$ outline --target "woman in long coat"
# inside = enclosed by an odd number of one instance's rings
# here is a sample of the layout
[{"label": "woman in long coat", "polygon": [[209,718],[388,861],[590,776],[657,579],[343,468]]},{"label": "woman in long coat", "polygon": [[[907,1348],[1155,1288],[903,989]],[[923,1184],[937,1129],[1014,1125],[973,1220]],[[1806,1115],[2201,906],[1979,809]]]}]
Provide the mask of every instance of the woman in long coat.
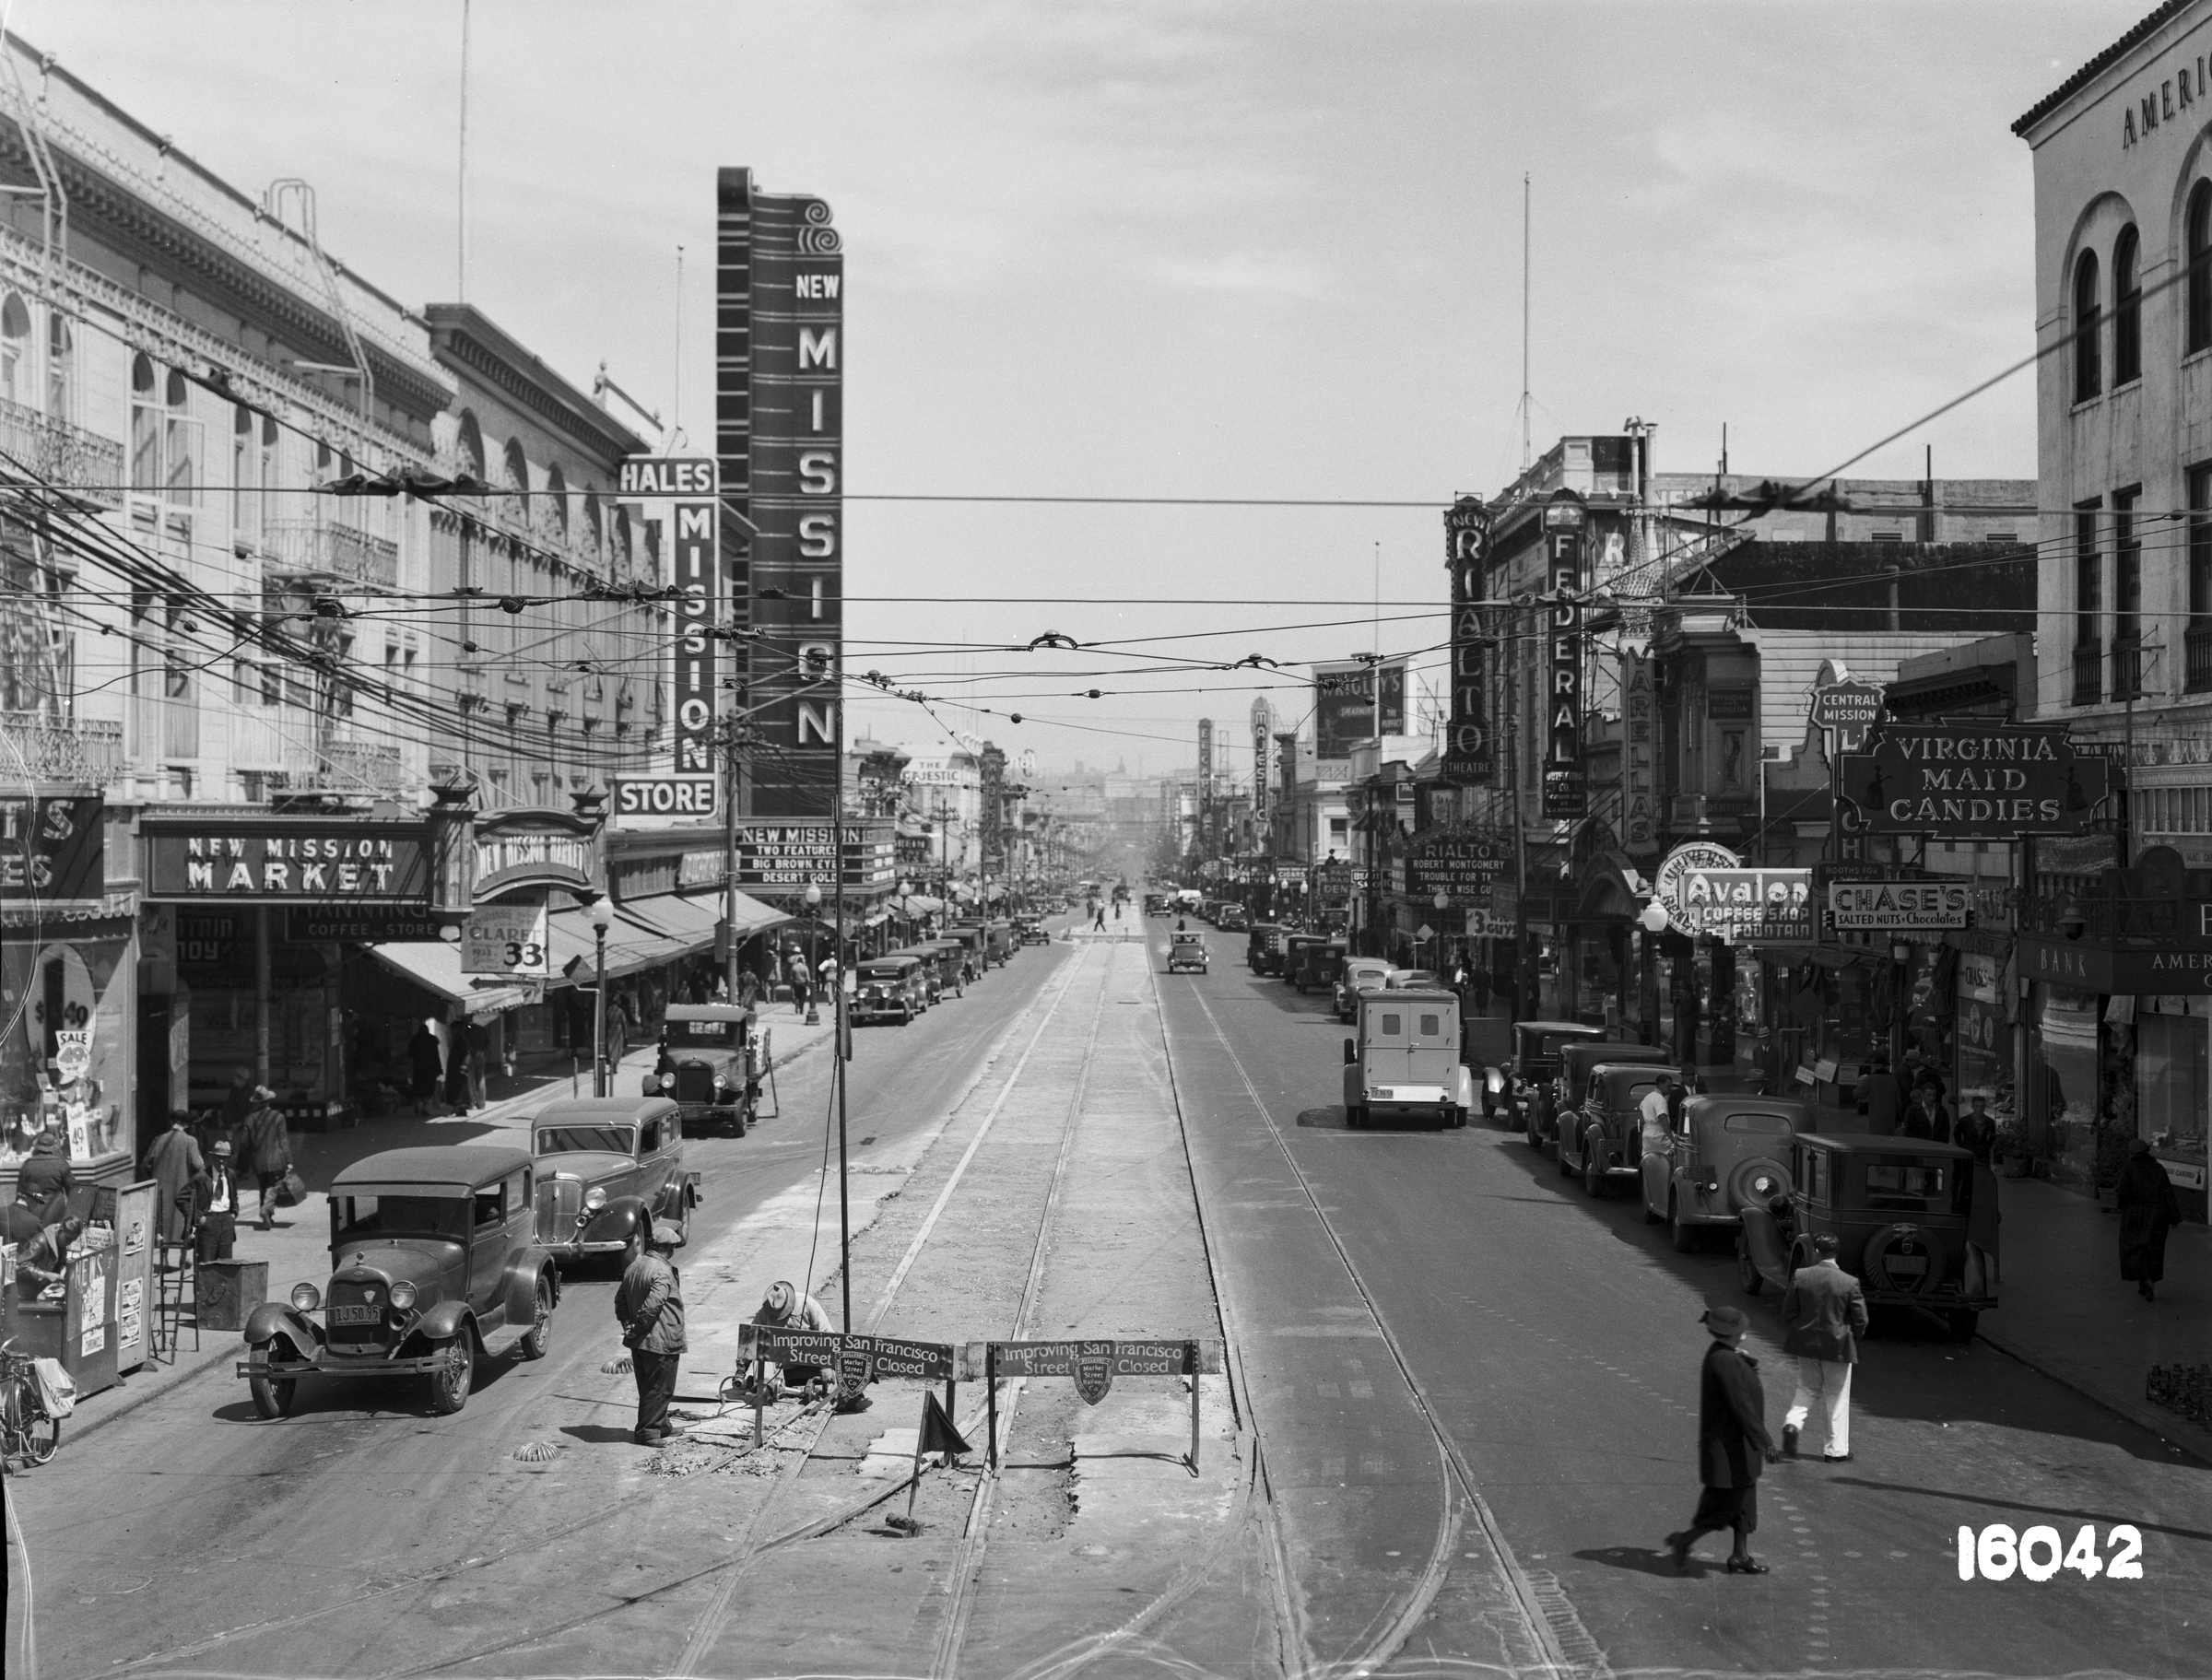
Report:
[{"label": "woman in long coat", "polygon": [[2163,1166],[2150,1153],[2149,1144],[2139,1138],[2130,1144],[2130,1154],[2117,1182],[2117,1202],[2120,1217],[2119,1245],[2122,1279],[2137,1283],[2139,1295],[2147,1301],[2154,1298],[2153,1285],[2163,1277],[2163,1258],[2168,1230],[2181,1219],[2178,1200]]},{"label": "woman in long coat", "polygon": [[146,1150],[146,1169],[156,1181],[156,1225],[159,1239],[171,1242],[182,1239],[190,1222],[192,1202],[185,1192],[206,1174],[204,1158],[190,1128],[190,1115],[181,1109],[170,1114],[171,1128],[155,1138]]}]

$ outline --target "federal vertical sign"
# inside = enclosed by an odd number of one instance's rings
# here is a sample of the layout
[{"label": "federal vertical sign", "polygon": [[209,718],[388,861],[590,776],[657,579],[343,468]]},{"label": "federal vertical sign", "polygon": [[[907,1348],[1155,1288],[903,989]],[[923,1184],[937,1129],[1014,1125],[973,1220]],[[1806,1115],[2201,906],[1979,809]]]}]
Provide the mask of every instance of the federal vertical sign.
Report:
[{"label": "federal vertical sign", "polygon": [[757,528],[751,553],[752,625],[761,632],[748,701],[759,743],[751,782],[751,813],[770,817],[828,817],[838,795],[841,655],[843,260],[830,206],[811,196],[763,194],[742,168],[722,170],[719,180],[717,430],[724,489]]},{"label": "federal vertical sign", "polygon": [[1483,607],[1490,528],[1489,511],[1477,497],[1459,498],[1445,515],[1448,569],[1450,575],[1452,687],[1448,726],[1441,773],[1444,781],[1463,785],[1488,785],[1494,778],[1493,750],[1488,731],[1488,642]]},{"label": "federal vertical sign", "polygon": [[669,676],[673,709],[673,778],[653,780],[689,784],[671,787],[664,797],[668,809],[690,815],[714,815],[713,787],[721,758],[715,739],[718,686],[716,642],[709,632],[724,620],[719,544],[721,488],[718,464],[712,457],[632,457],[620,468],[620,499],[636,504],[643,523],[657,527],[660,551],[667,558],[667,581],[680,592],[677,629]]},{"label": "federal vertical sign", "polygon": [[1544,513],[1547,566],[1544,593],[1547,600],[1549,656],[1547,736],[1542,770],[1542,812],[1545,818],[1578,818],[1587,814],[1587,792],[1582,737],[1583,605],[1581,596],[1586,510],[1580,497],[1565,490],[1556,493]]}]

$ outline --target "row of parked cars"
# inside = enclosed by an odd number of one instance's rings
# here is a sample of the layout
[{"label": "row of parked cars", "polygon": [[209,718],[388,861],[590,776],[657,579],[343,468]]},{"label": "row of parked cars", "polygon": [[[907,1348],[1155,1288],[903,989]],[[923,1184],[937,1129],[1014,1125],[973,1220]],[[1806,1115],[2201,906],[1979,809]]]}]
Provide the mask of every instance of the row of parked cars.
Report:
[{"label": "row of parked cars", "polygon": [[[1641,1109],[1670,1061],[1657,1047],[1609,1040],[1602,1028],[1559,1021],[1514,1022],[1510,1057],[1483,1074],[1480,1101],[1486,1119],[1518,1131],[1594,1197],[1619,1189],[1637,1197],[1646,1222],[1665,1222],[1674,1248],[1686,1253],[1714,1237],[1734,1243],[1740,1287],[1753,1296],[1812,1263],[1811,1238],[1823,1232],[1838,1239],[1838,1263],[1857,1276],[1869,1305],[1907,1306],[1940,1316],[1958,1340],[1971,1338],[1980,1313],[1997,1305],[1993,1177],[1966,1149],[1918,1138],[1818,1130],[1815,1110],[1805,1102],[1762,1095],[1687,1094],[1674,1107],[1665,1140],[1645,1136]],[[1975,1196],[1992,1199],[1977,1220]]]},{"label": "row of parked cars", "polygon": [[942,935],[865,960],[858,966],[851,1014],[853,1023],[910,1022],[947,995],[963,996],[967,986],[981,979],[994,965],[1003,967],[1022,945],[1047,943],[1049,938],[1039,917],[1027,915],[948,924]]}]

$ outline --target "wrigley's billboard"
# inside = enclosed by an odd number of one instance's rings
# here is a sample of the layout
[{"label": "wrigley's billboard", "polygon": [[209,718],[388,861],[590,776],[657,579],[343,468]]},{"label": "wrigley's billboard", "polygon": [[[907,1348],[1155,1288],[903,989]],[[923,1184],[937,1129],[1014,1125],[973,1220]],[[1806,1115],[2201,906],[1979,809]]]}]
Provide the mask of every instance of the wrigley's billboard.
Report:
[{"label": "wrigley's billboard", "polygon": [[2077,752],[2061,725],[1936,724],[1878,727],[1865,753],[1845,755],[1839,759],[1838,787],[1841,796],[1858,808],[1867,832],[1984,840],[2079,833],[2112,790],[2107,760]]}]

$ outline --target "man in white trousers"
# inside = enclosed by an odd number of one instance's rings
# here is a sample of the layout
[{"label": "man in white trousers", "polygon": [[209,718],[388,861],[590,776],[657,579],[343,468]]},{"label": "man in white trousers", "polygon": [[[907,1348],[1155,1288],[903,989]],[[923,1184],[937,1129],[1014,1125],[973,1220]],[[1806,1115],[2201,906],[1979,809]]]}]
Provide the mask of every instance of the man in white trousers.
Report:
[{"label": "man in white trousers", "polygon": [[1825,1428],[1822,1458],[1831,1463],[1850,1461],[1849,1408],[1852,1371],[1856,1360],[1856,1337],[1868,1330],[1868,1312],[1858,1279],[1842,1271],[1836,1260],[1837,1239],[1824,1232],[1810,1238],[1816,1263],[1794,1272],[1781,1306],[1788,1325],[1783,1350],[1797,1358],[1799,1379],[1783,1424],[1783,1455],[1796,1457],[1801,1432],[1810,1413],[1818,1410]]}]

